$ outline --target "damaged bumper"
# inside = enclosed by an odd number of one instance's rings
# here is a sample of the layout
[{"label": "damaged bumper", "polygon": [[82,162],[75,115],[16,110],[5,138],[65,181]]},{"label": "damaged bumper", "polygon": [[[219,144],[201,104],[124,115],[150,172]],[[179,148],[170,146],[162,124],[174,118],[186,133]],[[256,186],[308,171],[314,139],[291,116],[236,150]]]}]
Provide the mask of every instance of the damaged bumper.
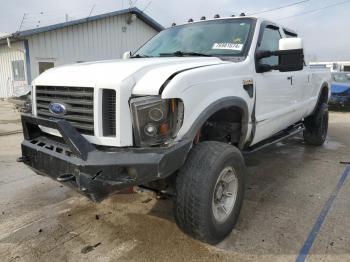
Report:
[{"label": "damaged bumper", "polygon": [[[77,190],[94,201],[100,201],[112,194],[120,190],[128,187],[142,184],[164,178],[170,175],[182,166],[191,147],[191,141],[186,141],[180,142],[168,147],[146,148],[131,148],[97,147],[87,141],[74,127],[64,120],[51,120],[35,117],[31,115],[23,114],[22,119],[24,138],[22,145],[22,157],[18,160],[23,162],[38,174],[49,177]],[[54,137],[42,132],[38,125],[55,129],[59,131],[62,138]]]}]

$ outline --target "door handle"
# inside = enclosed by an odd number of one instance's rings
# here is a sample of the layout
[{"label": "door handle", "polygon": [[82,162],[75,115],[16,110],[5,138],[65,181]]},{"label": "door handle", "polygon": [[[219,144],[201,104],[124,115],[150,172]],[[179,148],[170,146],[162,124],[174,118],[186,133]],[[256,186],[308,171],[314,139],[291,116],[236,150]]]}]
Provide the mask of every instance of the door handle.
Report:
[{"label": "door handle", "polygon": [[287,80],[290,80],[292,86],[293,84],[293,76],[289,76],[288,75]]}]

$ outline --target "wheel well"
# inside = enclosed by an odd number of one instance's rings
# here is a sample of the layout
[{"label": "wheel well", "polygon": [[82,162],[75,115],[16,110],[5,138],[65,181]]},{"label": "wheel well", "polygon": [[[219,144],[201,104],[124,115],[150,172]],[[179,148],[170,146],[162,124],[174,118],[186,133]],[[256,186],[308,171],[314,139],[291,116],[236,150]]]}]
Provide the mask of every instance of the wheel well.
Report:
[{"label": "wheel well", "polygon": [[319,106],[323,103],[328,103],[329,95],[329,89],[327,84],[324,84],[322,87],[319,97],[319,98],[316,109],[320,107]]},{"label": "wheel well", "polygon": [[242,122],[243,113],[241,108],[234,106],[224,108],[218,111],[209,117],[205,122],[197,134],[195,139],[195,143],[206,141],[215,141],[229,143],[238,146],[241,138]]}]

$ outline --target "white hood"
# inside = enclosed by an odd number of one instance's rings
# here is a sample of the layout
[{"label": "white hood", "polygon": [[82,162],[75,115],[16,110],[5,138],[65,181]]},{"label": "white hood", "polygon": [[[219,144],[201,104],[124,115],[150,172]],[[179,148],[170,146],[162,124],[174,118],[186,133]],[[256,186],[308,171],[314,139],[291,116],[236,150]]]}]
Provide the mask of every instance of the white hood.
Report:
[{"label": "white hood", "polygon": [[137,58],[125,60],[114,60],[94,62],[70,65],[54,68],[47,71],[34,80],[34,85],[62,86],[76,86],[91,87],[107,85],[109,86],[113,85],[118,86],[125,80],[131,78],[135,81],[135,85],[132,91],[135,94],[158,94],[159,89],[168,78],[175,73],[183,70],[210,65],[226,63],[219,59],[212,57],[187,57],[173,58],[166,57],[162,58]]}]

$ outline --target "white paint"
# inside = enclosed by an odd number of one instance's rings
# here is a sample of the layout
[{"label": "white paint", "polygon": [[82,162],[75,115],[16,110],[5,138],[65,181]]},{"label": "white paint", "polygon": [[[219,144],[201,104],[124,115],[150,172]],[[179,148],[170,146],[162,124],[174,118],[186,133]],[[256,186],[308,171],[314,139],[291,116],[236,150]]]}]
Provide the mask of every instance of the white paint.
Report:
[{"label": "white paint", "polygon": [[299,49],[303,49],[303,42],[301,38],[282,38],[279,42],[279,50],[288,50]]},{"label": "white paint", "polygon": [[[35,80],[35,85],[74,86],[95,87],[94,107],[95,127],[96,132],[95,136],[85,136],[92,143],[103,145],[124,147],[133,145],[131,118],[129,106],[129,100],[132,95],[144,96],[149,95],[159,95],[159,90],[171,75],[172,79],[162,92],[162,99],[179,98],[184,102],[185,115],[183,124],[177,136],[177,141],[182,139],[202,112],[212,104],[223,98],[232,97],[240,98],[246,102],[249,112],[248,131],[245,141],[251,136],[252,124],[251,118],[255,99],[249,97],[242,84],[245,79],[252,79],[256,90],[256,115],[257,125],[253,144],[265,139],[307,116],[311,113],[315,106],[323,83],[330,81],[330,72],[326,70],[312,70],[306,67],[301,71],[284,73],[277,71],[273,71],[261,74],[256,73],[254,53],[256,49],[260,25],[263,20],[259,19],[255,31],[250,50],[246,59],[240,62],[234,62],[224,61],[214,57],[168,57],[102,61],[61,67],[49,70]],[[117,138],[102,138],[102,114],[101,93],[104,88],[116,90],[117,96]],[[288,79],[289,75],[293,77],[293,85]],[[280,29],[282,37],[285,34]],[[178,71],[182,72],[174,76]],[[36,109],[34,104],[34,115]]]},{"label": "white paint", "polygon": [[[129,100],[131,93],[136,94],[141,91],[143,95],[158,95],[159,90],[163,83],[167,79],[175,72],[190,68],[206,65],[226,63],[217,58],[162,58],[117,60],[113,60],[78,64],[58,67],[46,71],[34,80],[33,114],[36,115],[35,90],[35,86],[39,85],[54,86],[76,86],[91,87],[95,88],[94,93],[94,112],[95,136],[84,136],[91,142],[97,144],[116,146],[130,146],[133,144],[132,133],[132,127],[129,106]],[[102,137],[102,89],[116,89],[116,119],[119,120],[116,127],[116,138]],[[47,132],[54,135],[58,135],[58,133],[46,128],[42,128]]]}]

